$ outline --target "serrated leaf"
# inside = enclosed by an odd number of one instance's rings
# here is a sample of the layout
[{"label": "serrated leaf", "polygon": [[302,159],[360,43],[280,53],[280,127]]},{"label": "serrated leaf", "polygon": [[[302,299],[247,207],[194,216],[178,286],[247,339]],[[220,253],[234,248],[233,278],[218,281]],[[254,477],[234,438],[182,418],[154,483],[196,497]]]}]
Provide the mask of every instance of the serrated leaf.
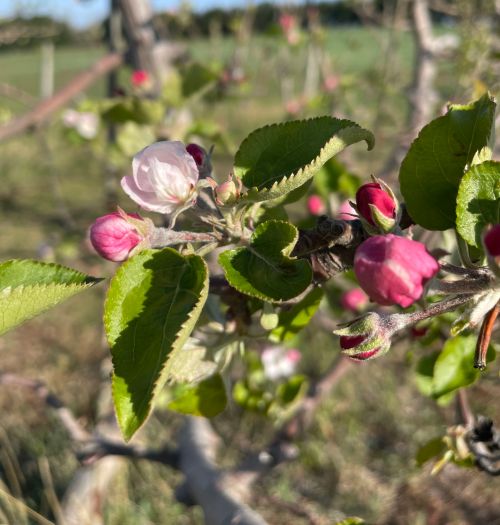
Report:
[{"label": "serrated leaf", "polygon": [[487,224],[500,224],[500,162],[489,161],[473,166],[464,176],[459,187],[457,199],[457,229],[464,240],[471,245],[480,248],[482,232]]},{"label": "serrated leaf", "polygon": [[317,310],[324,295],[322,288],[315,288],[300,301],[289,309],[280,313],[278,325],[270,334],[270,339],[275,342],[279,342],[288,341],[294,338],[301,330],[307,326]]},{"label": "serrated leaf", "polygon": [[467,165],[471,164],[476,154],[488,145],[493,133],[494,117],[496,104],[491,96],[485,95],[469,105],[451,105],[447,114],[434,120],[422,129],[417,138],[412,144],[401,166],[399,176],[400,186],[409,214],[416,223],[430,230],[445,230],[455,226],[456,210],[456,199],[459,185]]},{"label": "serrated leaf", "polygon": [[245,186],[249,189],[244,198],[251,201],[264,201],[278,198],[300,187],[313,177],[328,160],[353,143],[366,141],[370,150],[374,145],[374,138],[372,133],[353,122],[329,117],[319,117],[313,119],[275,124],[258,129],[252,133],[244,140],[235,156],[234,174],[241,178]]},{"label": "serrated leaf", "polygon": [[219,262],[224,270],[226,278],[231,286],[244,294],[271,302],[285,301],[297,296],[308,287],[312,279],[312,271],[308,261],[290,258],[290,254],[298,238],[298,231],[292,224],[284,222],[271,220],[260,224],[252,235],[249,246],[226,251],[220,254]]},{"label": "serrated leaf", "polygon": [[79,292],[87,289],[101,280],[86,275],[75,270],[59,265],[30,260],[10,260],[0,264],[0,335],[12,328],[54,306]]},{"label": "serrated leaf", "polygon": [[183,256],[171,248],[160,250],[145,250],[130,259],[122,265],[112,280],[105,304],[105,327],[113,359],[112,391],[117,417],[124,439],[129,440],[145,421],[151,412],[153,401],[168,377],[167,359],[175,352],[180,352],[193,329],[208,295],[208,271],[202,258],[196,255]]},{"label": "serrated leaf", "polygon": [[168,408],[177,412],[197,416],[203,416],[209,418],[215,417],[225,409],[227,402],[227,398],[224,383],[220,374],[216,374],[194,386],[190,385],[176,385],[173,390],[173,400],[168,404]]}]

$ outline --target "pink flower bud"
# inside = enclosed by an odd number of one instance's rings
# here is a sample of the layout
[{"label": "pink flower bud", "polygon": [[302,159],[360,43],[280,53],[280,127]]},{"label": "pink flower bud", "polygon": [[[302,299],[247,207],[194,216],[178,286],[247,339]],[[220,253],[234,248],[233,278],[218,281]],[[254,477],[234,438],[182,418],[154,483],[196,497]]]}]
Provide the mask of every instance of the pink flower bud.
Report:
[{"label": "pink flower bud", "polygon": [[391,305],[398,304],[403,307],[408,307],[421,297],[423,293],[423,288],[427,281],[436,275],[439,270],[439,264],[428,252],[422,243],[390,234],[370,237],[360,245],[356,252],[354,262],[354,270],[360,285],[373,301],[381,305]]},{"label": "pink flower bud", "polygon": [[323,85],[324,90],[329,93],[333,92],[338,86],[340,81],[340,77],[338,75],[332,74],[328,74],[324,80]]},{"label": "pink flower bud", "polygon": [[339,208],[339,211],[337,215],[337,218],[343,220],[353,220],[357,218],[357,214],[356,211],[348,200],[345,200],[341,205]]},{"label": "pink flower bud", "polygon": [[148,72],[144,70],[136,70],[132,73],[131,78],[131,83],[136,87],[141,87],[149,83],[150,79]]},{"label": "pink flower bud", "polygon": [[484,236],[484,244],[487,251],[490,256],[496,257],[500,256],[500,223],[492,227],[488,230]]},{"label": "pink flower bud", "polygon": [[[348,350],[354,348],[364,342],[367,336],[363,335],[357,335],[353,336],[340,336],[340,346],[342,350]],[[347,356],[352,359],[360,361],[366,360],[375,357],[382,348],[378,347],[373,349],[372,349],[352,355]]]},{"label": "pink flower bud", "polygon": [[186,146],[186,149],[193,158],[198,168],[199,173],[201,177],[206,177],[210,175],[212,170],[210,155],[206,150],[197,144],[191,143]]},{"label": "pink flower bud", "polygon": [[176,141],[162,141],[150,145],[134,156],[132,167],[133,175],[122,177],[121,184],[123,189],[127,195],[145,210],[166,214],[171,214],[192,205],[196,198],[196,187],[199,177],[198,169],[193,158],[187,151],[183,143]]},{"label": "pink flower bud", "polygon": [[500,223],[487,228],[483,234],[483,243],[486,254],[489,267],[500,280]]},{"label": "pink flower bud", "polygon": [[393,197],[383,189],[381,184],[374,182],[362,185],[358,190],[356,194],[356,203],[359,214],[370,224],[373,226],[377,226],[371,206],[374,206],[381,215],[394,220],[396,213],[396,203]]},{"label": "pink flower bud", "polygon": [[127,217],[141,221],[143,220],[138,214],[126,214],[122,215],[116,212],[97,218],[90,228],[90,240],[96,252],[104,258],[116,262],[120,262],[126,260],[133,249],[143,240],[143,236],[138,232],[133,222],[128,222]]},{"label": "pink flower bud", "polygon": [[214,190],[216,204],[220,206],[229,205],[233,205],[240,198],[241,192],[243,186],[241,181],[238,177],[234,177],[231,174],[228,179],[224,182],[216,186]]},{"label": "pink flower bud", "polygon": [[326,212],[326,208],[324,203],[321,197],[317,195],[312,195],[308,197],[307,203],[307,207],[310,214],[315,215],[321,215]]},{"label": "pink flower bud", "polygon": [[357,313],[363,310],[368,303],[369,298],[362,289],[358,287],[348,291],[343,294],[341,298],[341,306],[345,309],[352,312]]}]

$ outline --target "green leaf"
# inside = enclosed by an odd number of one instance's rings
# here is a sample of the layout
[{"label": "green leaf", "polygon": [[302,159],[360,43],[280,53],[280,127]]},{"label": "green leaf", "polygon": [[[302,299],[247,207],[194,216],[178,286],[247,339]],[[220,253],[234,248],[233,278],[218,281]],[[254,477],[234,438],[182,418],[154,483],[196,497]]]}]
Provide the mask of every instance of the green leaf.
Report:
[{"label": "green leaf", "polygon": [[485,95],[478,100],[468,105],[451,105],[447,114],[436,119],[423,128],[417,138],[412,144],[401,166],[399,176],[400,186],[409,214],[416,223],[430,230],[445,230],[455,226],[456,199],[459,185],[467,165],[471,164],[477,153],[487,146],[492,135],[496,103],[490,95]]},{"label": "green leaf", "polygon": [[195,255],[183,256],[171,248],[160,250],[146,250],[131,258],[121,266],[111,282],[105,305],[105,327],[112,354],[114,371],[112,381],[113,398],[118,421],[125,439],[129,440],[150,415],[154,399],[169,376],[167,361],[172,354],[180,352],[193,329],[208,295],[208,274],[206,265],[201,257]]},{"label": "green leaf", "polygon": [[457,200],[457,230],[468,244],[481,248],[481,234],[487,224],[500,224],[500,162],[489,161],[474,166],[467,172],[460,183]]},{"label": "green leaf", "polygon": [[174,399],[168,404],[168,408],[180,413],[211,418],[222,412],[226,408],[227,400],[225,386],[220,373],[209,378],[194,386],[190,385],[176,385],[174,388]]},{"label": "green leaf", "polygon": [[322,288],[315,288],[309,293],[299,302],[291,307],[289,310],[282,311],[279,315],[279,319],[278,326],[270,333],[270,339],[275,342],[289,341],[295,337],[301,330],[307,326],[317,310],[324,295]]},{"label": "green leaf", "polygon": [[278,398],[283,405],[288,405],[296,401],[304,396],[307,392],[308,384],[306,377],[303,375],[295,375],[287,379],[287,381],[279,385],[276,393]]},{"label": "green leaf", "polygon": [[363,519],[356,517],[349,517],[341,521],[336,522],[335,525],[366,525],[366,523]]},{"label": "green leaf", "polygon": [[86,275],[75,270],[55,264],[50,264],[32,260],[10,260],[0,264],[0,335],[25,321],[54,306],[79,292],[87,289],[101,280]]},{"label": "green leaf", "polygon": [[226,278],[231,286],[243,293],[266,301],[275,302],[285,301],[297,296],[308,287],[312,279],[312,271],[308,261],[289,258],[298,237],[298,230],[290,223],[278,221],[267,221],[257,227],[251,238],[249,246],[226,251],[220,254],[219,261],[224,270]]},{"label": "green leaf", "polygon": [[252,201],[261,201],[275,199],[292,191],[301,186],[314,176],[327,161],[351,144],[364,140],[372,150],[374,144],[374,138],[372,133],[351,121],[336,119],[332,117],[321,117],[313,119],[276,124],[257,129],[244,140],[235,156],[234,174],[241,178],[244,184],[249,190],[244,197]]},{"label": "green leaf", "polygon": [[444,441],[442,436],[440,436],[430,440],[418,449],[415,459],[419,467],[423,466],[427,461],[437,456],[442,454],[446,449],[446,445]]},{"label": "green leaf", "polygon": [[469,335],[467,336],[458,336],[447,341],[444,346],[434,365],[432,391],[435,398],[442,396],[459,388],[467,386],[475,382],[480,375],[479,371],[473,367],[474,355],[477,337],[476,335]]}]

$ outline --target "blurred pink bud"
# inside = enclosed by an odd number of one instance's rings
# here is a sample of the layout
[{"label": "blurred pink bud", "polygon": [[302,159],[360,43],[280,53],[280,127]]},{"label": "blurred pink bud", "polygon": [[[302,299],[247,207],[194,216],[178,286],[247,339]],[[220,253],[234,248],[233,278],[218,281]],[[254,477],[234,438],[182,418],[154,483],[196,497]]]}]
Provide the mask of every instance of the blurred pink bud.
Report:
[{"label": "blurred pink bud", "polygon": [[341,298],[341,306],[345,309],[355,313],[357,313],[364,309],[364,308],[368,303],[369,298],[362,289],[358,287],[350,290],[344,293]]},{"label": "blurred pink bud", "polygon": [[302,106],[303,106],[301,101],[297,99],[293,99],[286,102],[285,107],[286,111],[288,114],[293,116],[298,114],[302,110]]},{"label": "blurred pink bud", "polygon": [[330,93],[334,91],[338,86],[340,82],[340,77],[334,74],[330,74],[326,76],[324,80],[323,85],[325,91]]},{"label": "blurred pink bud", "polygon": [[226,181],[216,186],[214,190],[216,204],[220,206],[229,205],[233,205],[239,199],[243,185],[241,179],[231,174]]},{"label": "blurred pink bud", "polygon": [[186,146],[186,149],[193,158],[198,168],[199,174],[202,178],[208,177],[211,173],[212,169],[211,161],[211,157],[209,153],[202,147],[195,143],[191,143]]},{"label": "blurred pink bud", "polygon": [[416,325],[418,326],[413,326],[410,328],[410,332],[412,337],[417,339],[422,337],[425,336],[428,330],[428,326],[420,326]]},{"label": "blurred pink bud", "polygon": [[279,20],[279,24],[284,33],[286,33],[293,29],[296,25],[297,21],[294,15],[285,13],[280,15]]},{"label": "blurred pink bud", "polygon": [[310,195],[307,200],[307,207],[310,214],[315,215],[323,215],[326,211],[326,207],[321,197],[317,195]]},{"label": "blurred pink bud", "polygon": [[345,220],[353,220],[358,217],[357,216],[356,210],[352,207],[351,203],[347,200],[345,200],[341,205],[339,208],[339,212],[337,215],[338,219]]},{"label": "blurred pink bud", "polygon": [[490,256],[496,257],[500,256],[500,224],[498,224],[488,229],[484,236],[484,244],[487,251]]},{"label": "blurred pink bud", "polygon": [[[367,337],[366,335],[357,335],[353,336],[340,336],[340,346],[342,350],[348,350],[354,348],[364,342]],[[361,361],[375,357],[382,348],[378,347],[370,350],[347,356],[355,360]]]},{"label": "blurred pink bud", "polygon": [[166,214],[170,214],[194,204],[196,197],[196,187],[199,176],[198,169],[194,159],[187,151],[183,143],[176,141],[161,141],[147,147],[134,156],[132,167],[133,175],[122,177],[121,184],[123,189],[127,195],[145,210]]},{"label": "blurred pink bud", "polygon": [[127,217],[141,221],[143,220],[138,214],[126,214],[122,215],[116,212],[97,218],[90,228],[90,240],[96,252],[104,258],[116,262],[120,262],[126,260],[133,249],[143,240],[143,236],[138,232],[133,222],[128,222]]},{"label": "blurred pink bud", "polygon": [[492,226],[487,227],[483,235],[483,243],[486,254],[489,267],[500,280],[500,223]]},{"label": "blurred pink bud", "polygon": [[428,252],[422,243],[390,234],[370,237],[361,244],[356,252],[354,262],[354,270],[360,285],[373,301],[381,305],[391,305],[398,304],[403,307],[408,307],[421,297],[423,293],[423,288],[427,281],[436,275],[439,270],[439,264]]},{"label": "blurred pink bud", "polygon": [[264,369],[264,373],[267,378],[271,380],[276,380],[289,377],[294,374],[298,363],[301,358],[301,354],[299,350],[295,349],[288,350],[282,347],[268,347],[262,353],[261,358]]},{"label": "blurred pink bud", "polygon": [[137,87],[141,87],[149,83],[150,77],[147,71],[143,70],[134,70],[131,76],[131,82],[133,86]]},{"label": "blurred pink bud", "polygon": [[356,194],[356,203],[359,214],[370,224],[373,226],[377,226],[371,206],[374,206],[381,215],[394,220],[396,213],[397,204],[391,195],[384,190],[380,184],[374,182],[362,185],[358,190]]}]

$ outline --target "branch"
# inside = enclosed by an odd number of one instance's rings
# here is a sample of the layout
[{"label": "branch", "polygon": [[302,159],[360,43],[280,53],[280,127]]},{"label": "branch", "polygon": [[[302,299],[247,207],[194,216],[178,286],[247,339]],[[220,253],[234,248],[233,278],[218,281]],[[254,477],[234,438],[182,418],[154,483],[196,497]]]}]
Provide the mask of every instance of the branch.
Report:
[{"label": "branch", "polygon": [[89,69],[77,75],[63,88],[51,97],[40,102],[37,106],[27,113],[19,117],[15,118],[0,128],[0,142],[9,139],[25,131],[30,128],[41,124],[55,112],[67,104],[70,100],[90,86],[97,80],[119,66],[123,60],[122,54],[112,53],[101,58]]},{"label": "branch", "polygon": [[188,417],[180,437],[180,467],[186,478],[186,488],[192,499],[203,508],[206,525],[234,524],[243,525],[267,525],[261,517],[242,502],[235,492],[235,486],[231,481],[231,476],[227,477],[215,467],[215,458],[219,439],[207,419]]}]

